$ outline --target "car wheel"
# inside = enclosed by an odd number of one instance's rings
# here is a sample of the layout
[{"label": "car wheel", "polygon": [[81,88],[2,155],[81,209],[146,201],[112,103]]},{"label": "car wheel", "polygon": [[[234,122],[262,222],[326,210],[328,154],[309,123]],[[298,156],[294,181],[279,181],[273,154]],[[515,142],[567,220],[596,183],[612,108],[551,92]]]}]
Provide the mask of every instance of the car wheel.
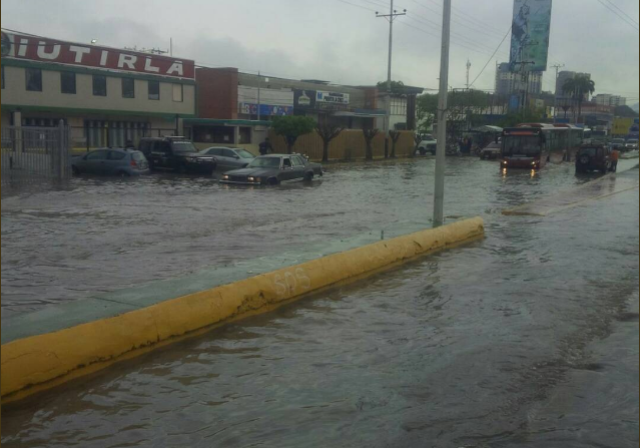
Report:
[{"label": "car wheel", "polygon": [[419,151],[420,155],[425,156],[427,152],[426,149],[422,148],[419,148]]},{"label": "car wheel", "polygon": [[279,180],[276,178],[269,178],[267,182],[268,185],[274,186],[279,184]]},{"label": "car wheel", "polygon": [[73,165],[72,166],[72,173],[74,176],[78,176],[81,175],[81,171],[80,170],[77,166]]},{"label": "car wheel", "polygon": [[130,173],[129,173],[125,171],[120,171],[118,174],[119,177],[123,178],[130,177]]},{"label": "car wheel", "polygon": [[314,173],[306,173],[304,179],[306,182],[310,182],[312,181],[314,177]]}]

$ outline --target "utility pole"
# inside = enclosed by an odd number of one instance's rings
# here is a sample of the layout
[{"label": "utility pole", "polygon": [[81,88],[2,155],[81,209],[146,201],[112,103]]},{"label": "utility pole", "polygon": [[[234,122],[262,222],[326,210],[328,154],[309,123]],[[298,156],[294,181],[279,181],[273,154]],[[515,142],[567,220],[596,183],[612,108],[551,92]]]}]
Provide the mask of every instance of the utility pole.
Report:
[{"label": "utility pole", "polygon": [[441,53],[440,84],[438,114],[438,137],[436,159],[433,227],[441,227],[444,223],[444,192],[445,170],[447,139],[447,124],[448,88],[450,48],[451,18],[452,0],[444,0],[443,9],[442,44]]},{"label": "utility pole", "polygon": [[259,70],[258,75],[258,83],[257,100],[258,104],[257,105],[257,120],[261,122],[261,84],[262,82],[261,73]]},{"label": "utility pole", "polygon": [[468,60],[466,66],[467,70],[466,71],[466,87],[467,91],[470,90],[470,72],[472,65],[470,61],[471,60]]},{"label": "utility pole", "polygon": [[552,68],[555,68],[556,73],[555,82],[554,103],[554,122],[555,124],[557,118],[558,100],[558,89],[559,69],[566,67],[565,66],[565,64],[557,64],[552,66]]},{"label": "utility pole", "polygon": [[376,18],[384,18],[388,20],[389,24],[389,37],[388,60],[387,84],[386,107],[387,111],[386,115],[385,132],[388,132],[390,127],[391,92],[392,88],[392,65],[393,43],[393,23],[397,17],[406,15],[407,11],[405,8],[402,13],[398,13],[394,8],[394,0],[390,0],[390,10],[388,15],[383,15],[376,11]]}]

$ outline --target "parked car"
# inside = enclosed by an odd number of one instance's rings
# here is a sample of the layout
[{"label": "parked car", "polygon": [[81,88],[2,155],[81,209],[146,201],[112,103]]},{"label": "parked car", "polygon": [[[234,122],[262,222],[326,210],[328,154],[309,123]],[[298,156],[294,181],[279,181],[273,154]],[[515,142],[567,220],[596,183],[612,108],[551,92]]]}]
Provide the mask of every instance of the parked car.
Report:
[{"label": "parked car", "polygon": [[193,172],[211,174],[216,168],[216,159],[212,156],[200,154],[191,141],[188,140],[183,137],[160,137],[156,138],[142,138],[139,144],[139,150],[144,153],[148,160],[151,170],[163,169],[178,172]]},{"label": "parked car", "polygon": [[277,185],[283,182],[298,180],[312,181],[314,177],[323,175],[322,166],[318,164],[309,162],[306,157],[297,154],[287,155],[283,155],[273,154],[254,158],[250,164],[244,169],[229,171],[223,175],[220,182],[226,184],[257,185]]},{"label": "parked car", "polygon": [[425,155],[428,153],[435,155],[437,151],[437,140],[433,136],[429,134],[422,135],[422,139],[418,146],[418,151],[421,155]]},{"label": "parked car", "polygon": [[483,160],[495,160],[500,158],[502,152],[501,143],[499,142],[492,142],[480,151],[480,158]]},{"label": "parked car", "polygon": [[214,156],[217,163],[216,169],[219,171],[224,172],[237,169],[245,168],[255,157],[253,154],[241,148],[216,147],[212,147],[199,152],[200,155],[205,156]]},{"label": "parked car", "polygon": [[635,151],[639,149],[638,144],[638,140],[634,139],[627,139],[625,145],[625,150],[629,152],[631,151]]},{"label": "parked car", "polygon": [[602,145],[591,145],[580,148],[577,154],[576,161],[576,173],[585,173],[593,171],[598,171],[604,174],[612,170],[611,150]]},{"label": "parked car", "polygon": [[75,157],[71,161],[72,170],[75,175],[85,174],[104,175],[113,175],[127,177],[149,173],[149,166],[147,160],[142,152],[135,150],[131,150],[107,148],[92,151],[83,156]]}]

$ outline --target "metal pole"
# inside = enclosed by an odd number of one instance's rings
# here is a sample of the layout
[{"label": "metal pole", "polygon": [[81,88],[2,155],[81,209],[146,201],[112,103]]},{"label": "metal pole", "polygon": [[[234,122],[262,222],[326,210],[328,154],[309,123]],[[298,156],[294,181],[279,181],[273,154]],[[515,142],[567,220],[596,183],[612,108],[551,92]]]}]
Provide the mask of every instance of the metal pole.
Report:
[{"label": "metal pole", "polygon": [[257,120],[260,121],[261,119],[261,73],[259,70],[258,75],[258,95],[257,102],[258,100],[257,113]]},{"label": "metal pole", "polygon": [[389,36],[388,61],[387,93],[387,110],[385,128],[385,132],[387,135],[390,130],[391,100],[392,78],[392,65],[393,43],[393,33],[394,11],[394,0],[390,0]]},{"label": "metal pole", "polygon": [[447,116],[449,65],[450,39],[451,18],[452,0],[444,0],[443,9],[442,45],[441,52],[441,61],[440,84],[438,115],[438,135],[435,176],[435,188],[433,226],[438,227],[444,225],[444,190],[446,140],[447,136]]}]

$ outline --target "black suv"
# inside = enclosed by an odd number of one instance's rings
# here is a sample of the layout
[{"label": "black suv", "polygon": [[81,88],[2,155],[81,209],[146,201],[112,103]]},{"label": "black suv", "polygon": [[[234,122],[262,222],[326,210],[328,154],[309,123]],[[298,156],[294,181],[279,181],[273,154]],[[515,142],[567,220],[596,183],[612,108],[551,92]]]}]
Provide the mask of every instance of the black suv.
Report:
[{"label": "black suv", "polygon": [[138,149],[146,156],[151,170],[161,169],[172,170],[176,172],[194,172],[211,174],[215,171],[217,163],[215,157],[199,153],[192,142],[183,137],[158,137],[154,138],[141,138]]}]

